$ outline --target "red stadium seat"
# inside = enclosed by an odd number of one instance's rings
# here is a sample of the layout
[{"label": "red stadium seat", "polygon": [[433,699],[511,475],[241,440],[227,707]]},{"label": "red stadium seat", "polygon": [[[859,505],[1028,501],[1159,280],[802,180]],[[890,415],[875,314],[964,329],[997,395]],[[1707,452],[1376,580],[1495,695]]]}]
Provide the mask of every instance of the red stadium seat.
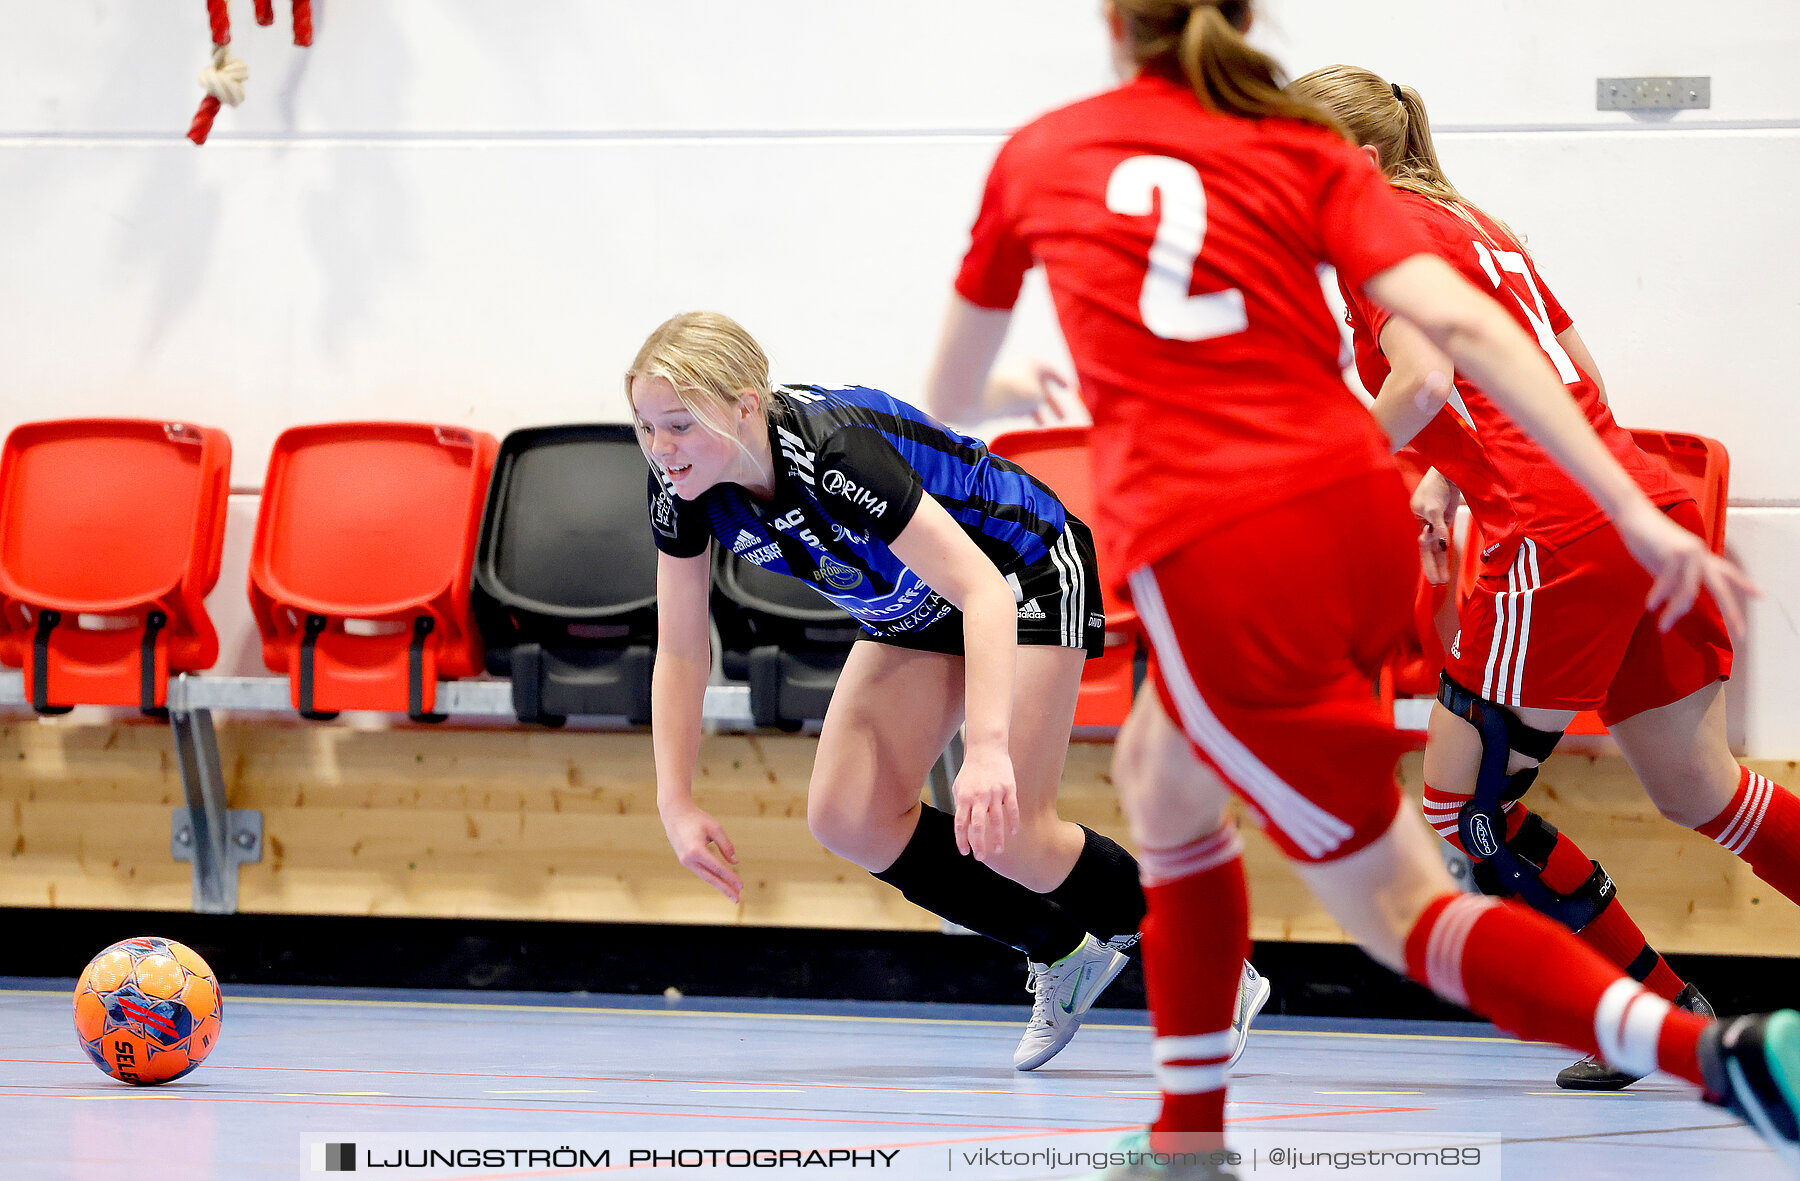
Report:
[{"label": "red stadium seat", "polygon": [[1705,537],[1714,553],[1722,553],[1725,539],[1725,523],[1729,477],[1729,457],[1724,445],[1717,440],[1697,435],[1639,429],[1632,429],[1631,433],[1638,446],[1647,453],[1662,459],[1695,497],[1706,529]]},{"label": "red stadium seat", "polygon": [[165,707],[170,674],[204,670],[216,661],[220,644],[203,602],[219,574],[229,484],[230,444],[222,430],[159,421],[90,419],[27,423],[11,432],[0,455],[0,662],[25,669],[26,694],[39,713],[61,713],[78,704],[132,705],[156,715]]},{"label": "red stadium seat", "polygon": [[[1088,446],[1088,426],[1070,426],[1009,432],[996,437],[990,445],[992,453],[1016,463],[1052,490],[1068,510],[1098,532]],[[1103,599],[1106,618],[1106,649],[1102,656],[1086,662],[1075,717],[1075,725],[1115,726],[1122,724],[1130,711],[1135,687],[1135,666],[1143,630],[1135,610],[1106,590],[1103,576]]]},{"label": "red stadium seat", "polygon": [[[1630,433],[1642,450],[1663,460],[1682,483],[1693,493],[1705,525],[1704,537],[1713,552],[1723,553],[1729,474],[1729,456],[1722,442],[1698,435],[1633,428]],[[1472,521],[1463,551],[1458,580],[1458,604],[1472,594],[1480,571],[1481,533]],[[1605,734],[1606,728],[1595,712],[1587,711],[1578,714],[1565,733],[1591,735]]]},{"label": "red stadium seat", "polygon": [[417,721],[441,720],[434,711],[437,680],[476,674],[482,667],[482,648],[470,607],[471,571],[487,484],[498,446],[493,436],[459,427],[395,423],[348,423],[293,427],[278,438],[271,454],[250,562],[249,593],[268,668],[290,675],[292,703],[305,717],[324,718],[344,709],[404,711]]}]

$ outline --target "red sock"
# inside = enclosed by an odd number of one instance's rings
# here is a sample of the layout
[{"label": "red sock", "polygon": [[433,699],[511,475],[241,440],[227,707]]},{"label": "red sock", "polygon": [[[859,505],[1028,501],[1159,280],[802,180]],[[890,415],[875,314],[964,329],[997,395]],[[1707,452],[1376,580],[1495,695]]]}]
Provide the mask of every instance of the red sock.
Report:
[{"label": "red sock", "polygon": [[[1664,998],[1673,1000],[1686,984],[1657,952],[1648,945],[1643,933],[1616,896],[1578,935],[1590,947]],[[1565,834],[1559,831],[1540,879],[1558,893],[1570,893],[1580,888],[1592,874],[1593,861]],[[1428,785],[1424,789],[1424,814],[1436,832],[1466,855],[1457,826],[1457,815],[1468,797],[1441,791]],[[1516,800],[1504,806],[1508,843],[1516,837],[1532,813]]]},{"label": "red sock", "polygon": [[1746,768],[1740,768],[1739,786],[1731,802],[1712,820],[1696,829],[1745,861],[1761,879],[1795,902],[1800,902],[1800,801],[1787,789]]},{"label": "red sock", "polygon": [[[1654,959],[1649,971],[1641,978],[1641,982],[1654,993],[1673,1002],[1687,986],[1687,982],[1679,976],[1661,955],[1644,942],[1643,947]],[[1629,964],[1624,966],[1627,974],[1637,978],[1635,965]],[[1615,905],[1608,910],[1618,910],[1623,915],[1622,908],[1618,907],[1615,898]],[[1588,933],[1585,929],[1580,935],[1586,941]],[[1607,917],[1604,913],[1596,923]],[[1636,927],[1634,922],[1631,927],[1635,931]],[[1640,931],[1638,938],[1642,938]]]},{"label": "red sock", "polygon": [[1466,1007],[1520,1038],[1557,1042],[1588,1054],[1597,1054],[1617,1068],[1645,1075],[1659,1068],[1695,1083],[1702,1083],[1695,1048],[1708,1021],[1674,1006],[1629,979],[1558,924],[1518,903],[1470,895],[1446,895],[1427,906],[1409,935],[1405,947],[1408,974],[1447,999]]},{"label": "red sock", "polygon": [[1142,849],[1139,860],[1147,906],[1141,944],[1148,1004],[1155,1033],[1155,1073],[1163,1095],[1163,1107],[1150,1132],[1167,1146],[1174,1134],[1222,1133],[1227,1067],[1232,1044],[1231,1024],[1243,962],[1249,950],[1247,893],[1240,859],[1241,841],[1230,823],[1210,836],[1173,850]]}]

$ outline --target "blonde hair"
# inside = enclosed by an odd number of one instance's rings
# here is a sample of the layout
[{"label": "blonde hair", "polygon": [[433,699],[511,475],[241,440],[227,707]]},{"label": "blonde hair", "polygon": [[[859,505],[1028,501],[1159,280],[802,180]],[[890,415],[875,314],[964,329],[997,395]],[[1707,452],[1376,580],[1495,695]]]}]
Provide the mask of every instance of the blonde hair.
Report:
[{"label": "blonde hair", "polygon": [[1329,114],[1315,104],[1283,90],[1281,67],[1270,57],[1251,47],[1243,38],[1253,16],[1251,0],[1111,0],[1123,21],[1132,56],[1140,67],[1184,77],[1202,104],[1212,111],[1245,118],[1284,117],[1339,130]]},{"label": "blonde hair", "polygon": [[[1491,241],[1491,234],[1470,212],[1474,207],[1449,180],[1436,154],[1425,104],[1415,88],[1387,82],[1369,70],[1347,65],[1331,65],[1307,74],[1288,85],[1289,93],[1320,106],[1333,116],[1351,142],[1376,149],[1381,170],[1393,187],[1420,195],[1451,210]],[[1494,219],[1513,247],[1522,243],[1509,227]]]},{"label": "blonde hair", "polygon": [[[745,391],[754,391],[760,396],[762,418],[766,417],[772,395],[767,357],[752,336],[739,323],[718,312],[699,311],[678,314],[658,326],[644,342],[623,378],[628,401],[633,380],[660,378],[669,381],[682,405],[708,434],[731,441],[748,457],[749,453],[731,422]],[[633,421],[641,446],[645,437],[634,408]]]}]

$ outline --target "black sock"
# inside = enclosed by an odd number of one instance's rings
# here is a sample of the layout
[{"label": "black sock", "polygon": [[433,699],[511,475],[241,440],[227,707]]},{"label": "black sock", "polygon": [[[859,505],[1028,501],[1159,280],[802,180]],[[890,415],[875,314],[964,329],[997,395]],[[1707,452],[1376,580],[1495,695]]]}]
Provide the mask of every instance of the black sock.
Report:
[{"label": "black sock", "polygon": [[1136,860],[1117,843],[1082,825],[1085,835],[1084,848],[1066,879],[1045,896],[1067,911],[1087,930],[1103,940],[1138,933],[1147,910]]},{"label": "black sock", "polygon": [[926,804],[911,839],[891,867],[873,876],[899,889],[908,900],[945,919],[1020,950],[1032,961],[1049,964],[1079,948],[1085,933],[1081,923],[1049,899],[1009,879],[970,856],[960,855],[955,843],[953,821],[949,815]]}]

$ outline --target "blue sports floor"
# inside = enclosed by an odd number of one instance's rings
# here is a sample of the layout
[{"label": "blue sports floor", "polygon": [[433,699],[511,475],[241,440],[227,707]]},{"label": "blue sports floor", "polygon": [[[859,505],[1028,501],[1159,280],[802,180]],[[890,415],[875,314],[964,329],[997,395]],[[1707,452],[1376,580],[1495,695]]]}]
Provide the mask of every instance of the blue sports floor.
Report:
[{"label": "blue sports floor", "polygon": [[[1143,1014],[1100,1011],[1060,1056],[1034,1075],[1015,1074],[1009,1064],[1027,1009],[574,996],[227,987],[223,1038],[209,1061],[185,1080],[137,1090],[104,1077],[79,1051],[70,1021],[70,981],[0,978],[0,1180],[142,1181],[322,1177],[351,1143],[362,1175],[446,1178],[561,1177],[633,1172],[628,1150],[686,1153],[656,1175],[1064,1177],[1086,1172],[1068,1153],[1105,1148],[1157,1110]],[[1500,1040],[1486,1027],[1267,1018],[1255,1027],[1227,1108],[1233,1143],[1258,1146],[1239,1176],[1750,1180],[1784,1175],[1757,1138],[1681,1083],[1659,1075],[1618,1094],[1558,1093],[1551,1079],[1572,1057],[1558,1048]],[[1283,1144],[1334,1153],[1368,1145],[1418,1151],[1378,1167],[1270,1163]],[[1505,1134],[1499,1157],[1448,1165],[1422,1152],[1482,1133]],[[1034,1153],[1007,1165],[994,1151],[1010,1148]]]}]

